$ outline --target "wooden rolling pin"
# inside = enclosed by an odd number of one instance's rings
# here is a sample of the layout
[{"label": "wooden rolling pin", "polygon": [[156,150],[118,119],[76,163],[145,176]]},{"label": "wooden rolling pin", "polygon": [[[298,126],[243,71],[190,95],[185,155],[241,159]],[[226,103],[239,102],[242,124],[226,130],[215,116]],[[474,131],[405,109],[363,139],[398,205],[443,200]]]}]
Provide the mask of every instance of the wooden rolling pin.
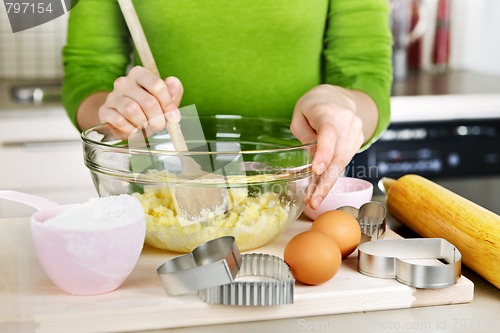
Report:
[{"label": "wooden rolling pin", "polygon": [[462,255],[463,263],[500,289],[500,216],[458,195],[431,181],[416,175],[405,175],[397,180],[387,179],[382,180],[387,193],[387,208],[392,216],[422,236],[431,238],[436,237],[446,239],[458,248]]}]

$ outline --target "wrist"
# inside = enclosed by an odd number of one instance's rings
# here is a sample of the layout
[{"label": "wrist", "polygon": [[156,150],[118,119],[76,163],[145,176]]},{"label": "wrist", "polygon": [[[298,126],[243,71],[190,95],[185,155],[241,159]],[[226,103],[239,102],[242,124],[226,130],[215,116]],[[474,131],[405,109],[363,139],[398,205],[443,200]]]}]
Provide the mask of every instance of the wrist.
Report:
[{"label": "wrist", "polygon": [[77,111],[76,118],[76,122],[80,130],[84,130],[101,124],[98,113],[99,108],[104,104],[109,93],[107,92],[97,92],[90,95],[82,101]]},{"label": "wrist", "polygon": [[355,100],[356,96],[352,91],[342,87],[334,85],[328,84],[323,84],[319,86],[320,89],[324,89],[327,93],[335,97],[336,103],[355,113],[357,112],[357,105]]}]

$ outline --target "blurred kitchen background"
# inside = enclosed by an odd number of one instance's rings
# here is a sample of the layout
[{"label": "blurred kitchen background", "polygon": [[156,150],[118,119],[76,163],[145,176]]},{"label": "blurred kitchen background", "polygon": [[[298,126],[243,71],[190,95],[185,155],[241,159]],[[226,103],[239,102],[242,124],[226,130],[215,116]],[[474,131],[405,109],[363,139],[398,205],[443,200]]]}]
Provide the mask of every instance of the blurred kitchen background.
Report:
[{"label": "blurred kitchen background", "polygon": [[[356,156],[346,171],[347,175],[368,179],[376,185],[382,176],[397,177],[406,173],[418,173],[432,179],[487,208],[500,214],[500,115],[500,0],[388,0],[392,9],[392,27],[394,38],[394,82],[392,96],[392,126],[371,149]],[[88,172],[83,164],[79,133],[73,128],[60,104],[60,84],[62,76],[61,50],[66,38],[67,15],[37,27],[13,34],[8,21],[5,7],[0,4],[0,189],[13,189],[43,196],[64,203],[83,201],[96,194]],[[26,215],[26,207],[0,200],[0,217]]]}]

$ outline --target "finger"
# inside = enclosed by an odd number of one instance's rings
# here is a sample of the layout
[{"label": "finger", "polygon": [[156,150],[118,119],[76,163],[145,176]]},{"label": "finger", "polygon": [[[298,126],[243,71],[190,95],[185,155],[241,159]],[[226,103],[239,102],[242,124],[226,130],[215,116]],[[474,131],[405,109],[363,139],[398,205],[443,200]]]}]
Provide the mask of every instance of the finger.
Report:
[{"label": "finger", "polygon": [[318,184],[310,198],[310,206],[314,209],[318,208],[321,203],[331,189],[333,185],[351,159],[352,155],[350,155],[350,135],[351,129],[347,128],[336,134],[335,143],[335,147],[333,148],[334,154],[326,171],[321,175]]},{"label": "finger", "polygon": [[131,133],[137,128],[132,124],[116,110],[108,107],[99,109],[99,118],[103,123],[107,123],[118,131],[113,131],[118,138],[125,139],[129,136],[130,132]]},{"label": "finger", "polygon": [[350,129],[348,128],[337,134],[337,139],[334,150],[334,154],[328,167],[330,173],[334,173],[340,175],[350,161],[352,157],[350,146],[351,146],[350,139]]},{"label": "finger", "polygon": [[166,110],[167,106],[173,101],[168,91],[166,83],[156,75],[144,67],[136,66],[131,69],[129,73],[129,77],[133,79],[136,83],[147,91],[157,99],[161,106],[162,110]]},{"label": "finger", "polygon": [[304,200],[305,204],[306,203],[310,202],[312,195],[318,185],[319,180],[319,176],[313,173],[311,177],[310,181],[306,189]]},{"label": "finger", "polygon": [[150,94],[145,90],[137,86],[136,89],[131,89],[125,92],[125,96],[135,101],[139,105],[146,117],[148,122],[149,126],[153,132],[158,132],[164,129],[166,125],[166,121],[164,116],[163,111],[158,101],[154,96]]},{"label": "finger", "polygon": [[335,167],[329,167],[320,177],[309,202],[310,208],[316,209],[319,207],[323,200],[327,195],[340,175]]},{"label": "finger", "polygon": [[318,127],[317,142],[317,147],[313,162],[313,171],[318,175],[322,175],[330,164],[332,160],[337,146],[338,146],[337,142],[338,140],[336,130],[334,125],[331,121],[327,121],[322,124]]},{"label": "finger", "polygon": [[309,115],[310,116],[304,115],[308,120],[312,129],[316,131],[317,139],[317,147],[312,166],[314,172],[318,175],[322,175],[330,164],[334,154],[337,139],[336,128],[342,128],[342,123],[335,124],[340,121],[343,122],[343,118],[341,112],[339,117],[332,117],[336,114],[339,114],[339,110],[335,110],[330,104],[318,104],[307,110]]},{"label": "finger", "polygon": [[358,133],[362,125],[361,120],[352,113],[352,111],[345,109],[326,109],[323,107],[316,112],[324,112],[326,116],[319,118],[318,125],[318,148],[313,163],[313,169],[317,173],[325,170],[325,165],[329,168],[336,167],[340,175],[352,156],[350,153],[351,142],[350,141],[352,132]]},{"label": "finger", "polygon": [[351,144],[349,150],[353,156],[358,152],[360,148],[363,144],[365,140],[363,133],[363,124],[360,118],[356,117],[354,117],[351,125],[352,129],[351,132],[354,138],[354,140],[351,136],[350,142]]},{"label": "finger", "polygon": [[[292,116],[292,120],[290,126],[290,130],[293,135],[303,144],[308,144],[316,141],[317,137],[316,131],[312,128],[307,120],[303,114],[297,109]],[[310,184],[307,188],[306,194],[304,198],[306,202],[310,200],[310,195],[312,194],[316,179],[315,174],[314,173]],[[310,155],[314,159],[317,149],[317,145],[314,145],[307,148]]]},{"label": "finger", "polygon": [[182,99],[183,93],[184,93],[184,89],[182,84],[180,80],[176,77],[172,76],[165,78],[165,82],[167,86],[170,95],[172,99],[173,104],[178,108]]},{"label": "finger", "polygon": [[290,130],[293,135],[303,144],[305,144],[313,142],[317,139],[317,135],[315,130],[311,127],[309,123],[305,117],[301,112],[295,112],[292,117],[290,125]]},{"label": "finger", "polygon": [[[290,132],[303,144],[309,144],[315,142],[317,138],[316,131],[310,126],[308,121],[302,113],[298,111],[295,111],[292,117],[292,120],[290,124]],[[310,155],[313,159],[316,154],[317,145],[312,145],[306,148]],[[307,196],[306,195],[306,199],[309,200]]]},{"label": "finger", "polygon": [[[353,129],[343,130],[338,138],[334,149],[335,153],[325,173],[321,175],[317,185],[314,190],[309,201],[310,206],[314,209],[317,209],[323,200],[329,192],[338,178],[341,174],[353,156],[359,148],[363,140],[363,136],[355,132],[356,142],[354,146],[351,143],[351,136],[350,134]],[[356,145],[360,145],[357,148]]]},{"label": "finger", "polygon": [[164,114],[167,121],[167,122],[172,123],[176,123],[180,122],[181,116],[180,112],[178,108],[175,109],[170,111],[169,111]]},{"label": "finger", "polygon": [[128,97],[124,96],[114,101],[114,108],[129,122],[136,127],[142,127],[147,126],[148,119],[147,119],[145,114],[140,105],[134,100]]},{"label": "finger", "polygon": [[184,91],[183,86],[181,82],[178,78],[172,76],[165,79],[169,92],[172,97],[172,102],[166,107],[165,112],[165,116],[168,122],[174,123],[178,123],[180,121],[181,115],[178,108],[179,108]]}]

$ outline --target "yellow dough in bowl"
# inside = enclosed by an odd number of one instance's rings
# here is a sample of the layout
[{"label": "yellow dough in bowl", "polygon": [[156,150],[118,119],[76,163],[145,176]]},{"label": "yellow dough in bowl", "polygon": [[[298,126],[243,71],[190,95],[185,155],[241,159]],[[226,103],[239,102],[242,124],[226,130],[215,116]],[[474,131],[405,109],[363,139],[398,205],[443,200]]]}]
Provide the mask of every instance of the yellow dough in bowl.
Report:
[{"label": "yellow dough in bowl", "polygon": [[[288,220],[291,203],[278,194],[271,191],[258,194],[254,196],[249,196],[247,188],[228,188],[230,203],[229,209],[225,214],[221,214],[201,223],[196,223],[184,226],[178,222],[172,195],[168,186],[144,186],[144,193],[134,193],[133,195],[141,204],[146,215],[146,243],[157,248],[178,252],[190,252],[197,246],[209,240],[222,236],[231,235],[235,237],[239,249],[243,251],[261,246],[267,243],[276,236]],[[167,178],[176,177],[160,171],[157,176]]]}]

